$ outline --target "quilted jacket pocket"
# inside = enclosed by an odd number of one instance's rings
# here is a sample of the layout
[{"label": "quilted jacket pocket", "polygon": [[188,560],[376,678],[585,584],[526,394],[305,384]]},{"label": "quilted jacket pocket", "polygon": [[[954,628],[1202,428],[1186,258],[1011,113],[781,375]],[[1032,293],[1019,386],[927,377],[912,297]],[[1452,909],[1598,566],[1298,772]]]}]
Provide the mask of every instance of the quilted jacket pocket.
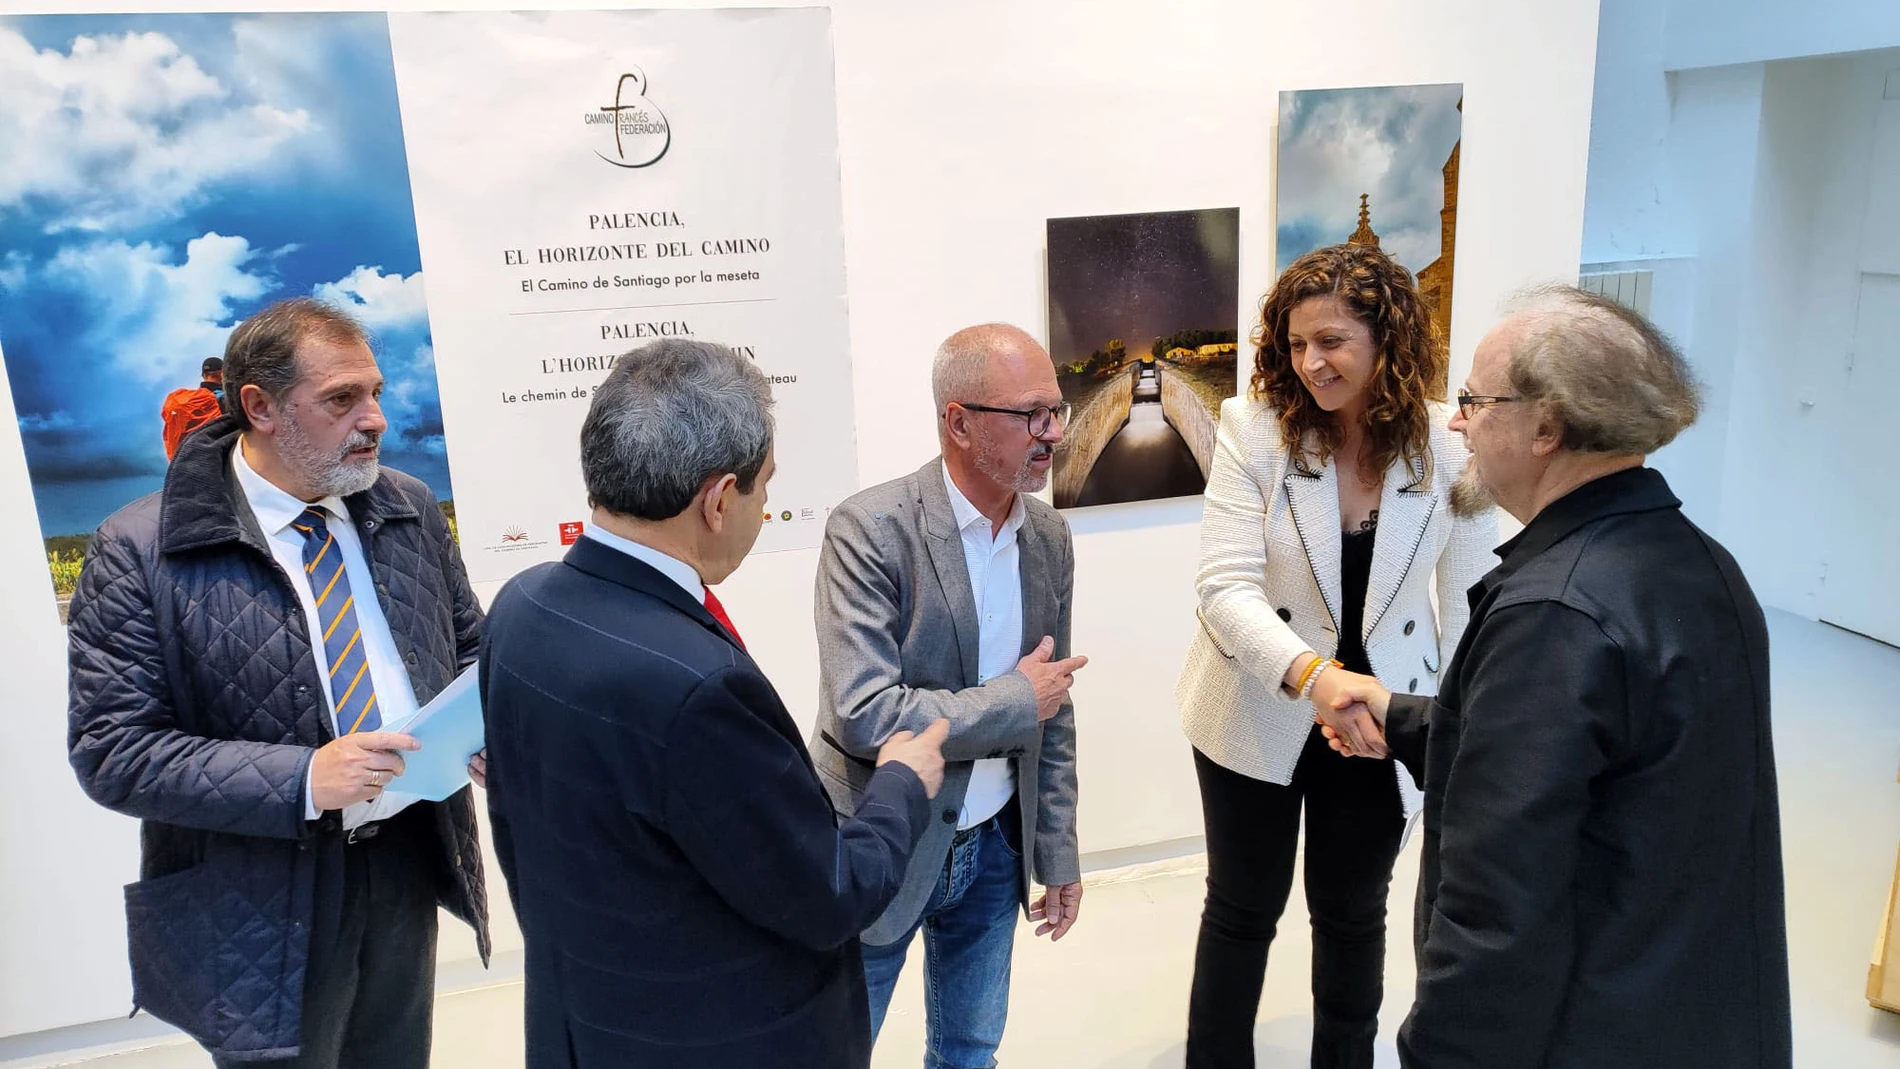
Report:
[{"label": "quilted jacket pocket", "polygon": [[210,971],[218,956],[219,932],[203,885],[213,866],[202,863],[182,871],[129,884],[124,889],[129,932],[135,935],[129,947],[135,1005],[208,1045],[223,1039],[230,1026],[215,1010],[217,983]]}]

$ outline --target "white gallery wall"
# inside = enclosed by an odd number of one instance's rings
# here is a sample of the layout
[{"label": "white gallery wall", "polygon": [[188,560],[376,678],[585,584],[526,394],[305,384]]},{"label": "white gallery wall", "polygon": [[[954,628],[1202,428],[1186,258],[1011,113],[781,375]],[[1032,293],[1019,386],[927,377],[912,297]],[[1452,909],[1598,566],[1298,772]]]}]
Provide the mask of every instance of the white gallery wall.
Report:
[{"label": "white gallery wall", "polygon": [[[1900,572],[1867,565],[1869,530],[1882,530],[1880,509],[1899,485],[1885,447],[1856,445],[1857,428],[1882,425],[1892,403],[1870,397],[1871,360],[1896,360],[1856,335],[1878,320],[1861,298],[1881,299],[1880,278],[1900,276],[1900,6],[1872,0],[1834,0],[1807,8],[1755,2],[1604,0],[1582,258],[1587,266],[1654,271],[1652,316],[1682,343],[1708,391],[1703,420],[1656,458],[1696,520],[1734,551],[1764,604],[1874,632],[1842,603],[1857,591],[1880,590],[1900,602]],[[1859,347],[1860,371],[1849,371]]]},{"label": "white gallery wall", "polygon": [[[907,4],[888,0],[840,0],[833,7],[854,391],[836,399],[838,418],[855,420],[860,481],[868,485],[909,471],[936,453],[927,364],[936,342],[964,324],[1003,319],[1044,334],[1042,225],[1051,216],[1239,206],[1243,327],[1271,279],[1273,125],[1281,89],[1460,81],[1466,86],[1452,382],[1458,382],[1500,299],[1524,283],[1574,277],[1579,258],[1597,16],[1596,0],[1455,0],[1434,4],[1373,0],[1346,12],[1295,0]],[[119,887],[136,876],[136,825],[95,808],[78,790],[64,760],[64,655],[18,436],[0,433],[0,702],[0,1038],[124,1015],[129,1004]],[[1170,690],[1192,629],[1198,498],[1069,512],[1078,547],[1074,647],[1095,661],[1077,680],[1083,852],[1097,855],[1199,835],[1199,802]],[[755,557],[720,593],[795,714],[809,725],[816,705],[816,646],[810,623],[815,551]],[[446,922],[442,957],[452,962],[473,957],[472,939]],[[519,936],[507,916],[497,917],[498,950],[518,948]],[[47,3],[32,10],[124,10],[124,1],[88,8]],[[491,873],[491,903],[506,914],[499,876]],[[175,10],[259,8],[197,1]],[[0,424],[13,425],[11,401],[0,401]],[[496,471],[495,479],[533,478],[533,471]]]}]

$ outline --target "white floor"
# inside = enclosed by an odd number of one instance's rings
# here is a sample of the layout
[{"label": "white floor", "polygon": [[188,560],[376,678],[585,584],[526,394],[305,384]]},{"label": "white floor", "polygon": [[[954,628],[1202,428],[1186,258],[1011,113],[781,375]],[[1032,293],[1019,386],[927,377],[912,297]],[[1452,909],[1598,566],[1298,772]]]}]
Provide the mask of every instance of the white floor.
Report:
[{"label": "white floor", "polygon": [[[1792,617],[1773,615],[1777,741],[1785,843],[1797,1066],[1819,1069],[1889,1069],[1900,1064],[1900,1017],[1869,1008],[1863,997],[1867,966],[1900,841],[1900,651]],[[1019,935],[1009,1035],[998,1057],[1004,1064],[1086,1069],[1154,1069],[1181,1064],[1186,1000],[1203,870],[1196,857],[1092,875],[1079,925],[1060,946],[1034,939],[1026,926]],[[520,984],[509,982],[444,996],[438,1003],[435,1065],[444,1069],[510,1069],[521,1065]],[[1269,968],[1256,1040],[1261,1069],[1305,1067],[1310,1020],[1304,916],[1296,894]],[[1418,851],[1415,843],[1402,855],[1394,883],[1385,1011],[1382,1016],[1380,1066],[1397,1066],[1390,1036],[1403,1016],[1414,978],[1404,934],[1409,932]],[[923,1028],[915,961],[900,987],[873,1064],[878,1069],[920,1065]],[[197,1049],[172,1041],[85,1059],[91,1069],[203,1069],[211,1064]],[[0,1069],[72,1064],[76,1052],[0,1061]]]}]

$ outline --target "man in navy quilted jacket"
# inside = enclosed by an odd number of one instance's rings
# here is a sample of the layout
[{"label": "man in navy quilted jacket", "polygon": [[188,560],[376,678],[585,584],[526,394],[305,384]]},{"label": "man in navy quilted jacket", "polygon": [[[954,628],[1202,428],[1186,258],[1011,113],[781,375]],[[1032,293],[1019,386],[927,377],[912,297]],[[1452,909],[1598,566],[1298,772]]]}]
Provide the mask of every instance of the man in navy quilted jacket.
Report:
[{"label": "man in navy quilted jacket", "polygon": [[141,879],[125,888],[134,1001],[204,1044],[218,1065],[424,1069],[428,1066],[438,903],[473,926],[487,959],[486,901],[469,788],[438,804],[386,789],[417,742],[381,726],[399,723],[475,660],[483,620],[447,523],[423,482],[379,465],[382,378],[361,325],[331,306],[304,297],[266,307],[231,333],[224,359],[225,415],[184,439],[162,489],[109,517],[94,536],[70,609],[70,758],[84,790],[104,807],[142,820]]}]

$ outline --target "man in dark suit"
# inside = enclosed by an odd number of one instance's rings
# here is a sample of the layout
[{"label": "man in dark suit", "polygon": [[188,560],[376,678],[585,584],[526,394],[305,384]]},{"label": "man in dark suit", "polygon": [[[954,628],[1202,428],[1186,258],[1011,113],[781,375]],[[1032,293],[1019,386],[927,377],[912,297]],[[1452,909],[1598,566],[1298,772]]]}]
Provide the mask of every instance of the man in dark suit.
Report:
[{"label": "man in dark suit", "polygon": [[1388,747],[1422,780],[1425,833],[1416,924],[1419,981],[1416,1002],[1398,1037],[1401,1065],[1423,1069],[1784,1069],[1791,1064],[1790,1000],[1776,782],[1770,727],[1767,634],[1763,614],[1732,556],[1685,518],[1662,476],[1642,464],[1695,419],[1699,403],[1687,367],[1673,345],[1641,317],[1605,299],[1566,287],[1543,292],[1482,342],[1451,428],[1465,434],[1473,456],[1452,500],[1460,511],[1494,500],[1527,526],[1498,551],[1502,562],[1470,591],[1472,619],[1435,700],[1388,694],[1376,681],[1357,676],[1327,723],[1337,747],[1376,755]]},{"label": "man in dark suit", "polygon": [[596,391],[581,433],[581,460],[593,521],[563,561],[534,567],[507,584],[494,603],[480,658],[488,743],[488,787],[497,851],[526,941],[526,1037],[529,1068],[862,1069],[870,1060],[869,1012],[857,935],[895,896],[942,779],[943,720],[885,745],[856,816],[836,818],[796,726],[710,589],[735,571],[758,536],[773,468],[770,387],[756,366],[721,345],[669,339],[626,354]]}]

